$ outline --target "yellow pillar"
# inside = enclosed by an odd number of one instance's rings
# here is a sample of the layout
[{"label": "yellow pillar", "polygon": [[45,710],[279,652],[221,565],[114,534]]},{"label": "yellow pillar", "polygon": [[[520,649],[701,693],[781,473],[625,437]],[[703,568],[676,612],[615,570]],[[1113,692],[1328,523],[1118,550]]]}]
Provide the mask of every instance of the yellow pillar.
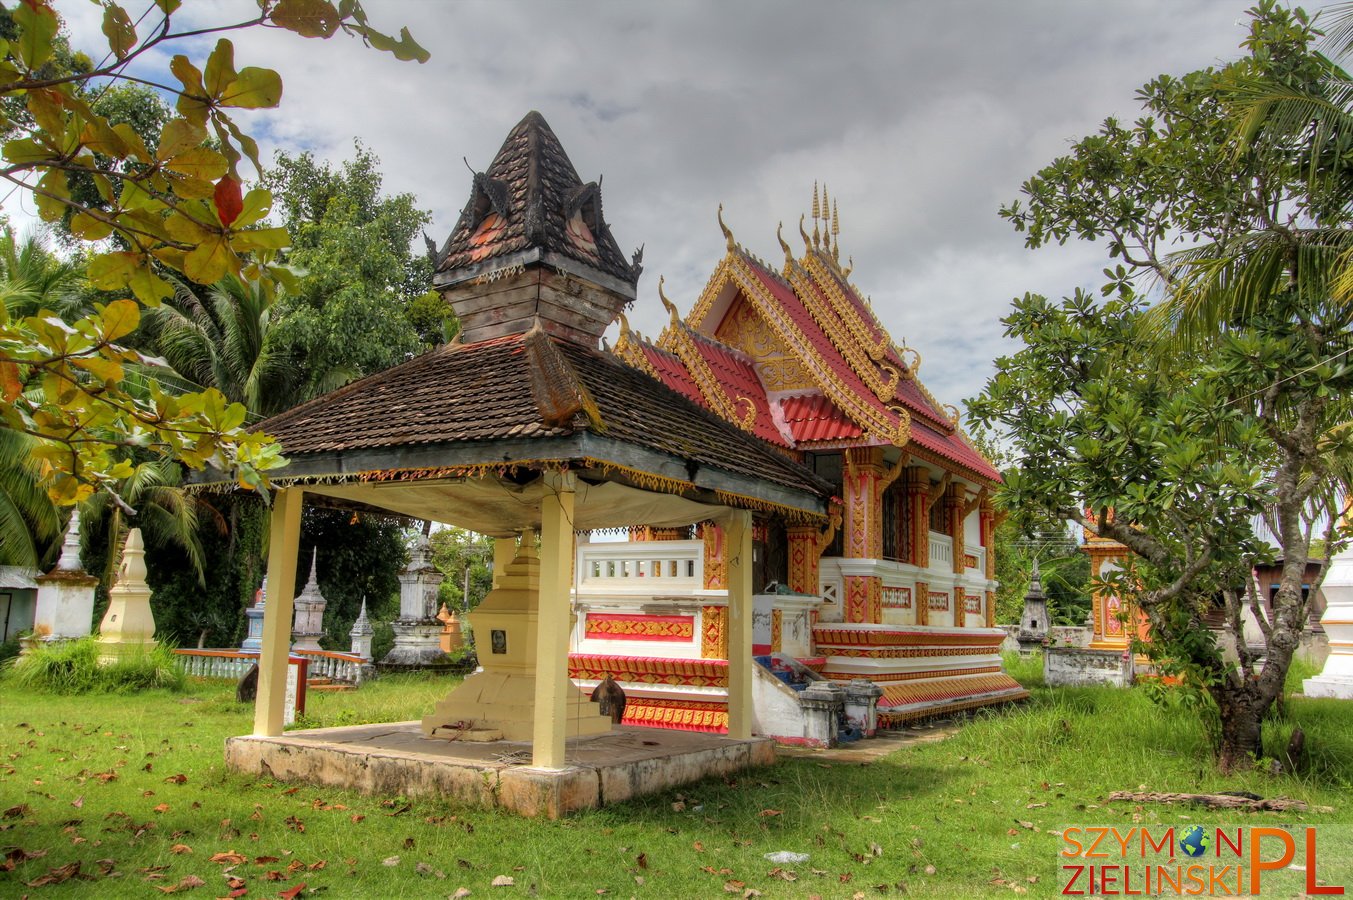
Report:
[{"label": "yellow pillar", "polygon": [[515,557],[517,544],[516,538],[495,538],[493,545],[493,573],[492,584],[494,588],[498,587],[505,572]]},{"label": "yellow pillar", "polygon": [[267,581],[267,589],[253,734],[257,736],[278,736],[282,734],[286,692],[287,669],[290,645],[303,495],[299,488],[276,490],[271,511]]},{"label": "yellow pillar", "polygon": [[753,564],[752,517],[750,511],[736,510],[727,528],[728,618],[728,733],[730,737],[742,739],[750,738],[752,733],[753,701],[752,697],[753,591],[752,574]]},{"label": "yellow pillar", "polygon": [[547,473],[546,478],[547,491],[541,504],[541,542],[533,739],[533,766],[558,769],[565,766],[565,743],[567,728],[567,651],[570,627],[570,577],[574,548],[573,520],[576,478],[572,473]]}]

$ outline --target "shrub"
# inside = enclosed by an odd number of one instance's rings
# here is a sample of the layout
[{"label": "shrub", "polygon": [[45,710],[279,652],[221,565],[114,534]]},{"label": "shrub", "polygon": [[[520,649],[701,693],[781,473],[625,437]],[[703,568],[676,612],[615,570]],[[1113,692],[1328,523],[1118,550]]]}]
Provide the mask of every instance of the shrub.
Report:
[{"label": "shrub", "polygon": [[111,693],[130,693],[155,688],[162,688],[176,691],[184,688],[186,680],[170,647],[162,643],[148,652],[138,653],[108,665],[99,665],[99,645],[92,636],[76,640],[42,644],[28,655],[9,661],[5,679],[18,687],[58,694]]}]

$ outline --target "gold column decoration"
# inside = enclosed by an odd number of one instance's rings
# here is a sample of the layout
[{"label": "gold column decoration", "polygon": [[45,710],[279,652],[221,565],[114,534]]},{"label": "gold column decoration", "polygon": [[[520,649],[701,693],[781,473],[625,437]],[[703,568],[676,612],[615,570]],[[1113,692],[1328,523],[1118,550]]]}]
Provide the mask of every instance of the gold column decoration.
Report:
[{"label": "gold column decoration", "polygon": [[701,611],[701,657],[707,659],[728,659],[727,606],[702,606]]},{"label": "gold column decoration", "polygon": [[723,528],[711,522],[705,522],[700,525],[700,534],[704,544],[704,588],[708,590],[726,589],[728,587],[727,574],[726,543]]},{"label": "gold column decoration", "polygon": [[770,648],[772,652],[779,652],[782,648],[783,612],[779,609],[773,609],[771,617],[771,633]]},{"label": "gold column decoration", "polygon": [[[929,520],[928,516],[930,487],[928,471],[924,466],[911,466],[906,469],[904,486],[908,499],[907,507],[909,519],[906,525],[910,530],[910,563],[923,569],[929,567]],[[924,604],[918,603],[918,610]]]},{"label": "gold column decoration", "polygon": [[790,525],[787,529],[788,557],[788,570],[787,579],[789,588],[797,593],[817,594],[820,586],[819,577],[819,564],[818,529],[812,525]]},{"label": "gold column decoration", "polygon": [[996,626],[996,593],[988,590],[985,594],[985,603],[984,610],[986,627],[991,628]]},{"label": "gold column decoration", "polygon": [[929,625],[929,586],[927,582],[919,582],[915,584],[914,592],[915,616],[917,625]]},{"label": "gold column decoration", "polygon": [[984,499],[979,508],[979,515],[981,543],[985,550],[985,577],[989,580],[995,580],[996,564],[994,549],[995,512],[989,497]]},{"label": "gold column decoration", "polygon": [[955,574],[964,575],[966,550],[965,541],[964,513],[966,508],[966,488],[961,484],[951,483],[944,499],[945,517],[952,543],[952,569]]}]

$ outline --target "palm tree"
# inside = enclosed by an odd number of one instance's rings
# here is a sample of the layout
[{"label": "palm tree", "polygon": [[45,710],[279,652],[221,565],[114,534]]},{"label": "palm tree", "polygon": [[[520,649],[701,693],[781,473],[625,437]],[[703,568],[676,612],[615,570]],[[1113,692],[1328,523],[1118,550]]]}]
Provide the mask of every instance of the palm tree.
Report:
[{"label": "palm tree", "polygon": [[[27,435],[0,425],[0,564],[40,569],[53,561],[63,535],[66,519],[48,497],[32,452],[36,442]],[[48,253],[41,238],[31,234],[18,241],[10,229],[0,231],[0,296],[10,317],[25,317],[49,310],[64,318],[81,315],[83,275],[79,267]]]},{"label": "palm tree", "polygon": [[243,403],[251,414],[264,416],[280,411],[297,402],[303,382],[293,359],[273,347],[269,337],[275,322],[277,296],[256,283],[231,275],[211,286],[202,298],[180,282],[174,297],[145,315],[159,352],[176,372],[201,387],[217,387],[230,401]]}]

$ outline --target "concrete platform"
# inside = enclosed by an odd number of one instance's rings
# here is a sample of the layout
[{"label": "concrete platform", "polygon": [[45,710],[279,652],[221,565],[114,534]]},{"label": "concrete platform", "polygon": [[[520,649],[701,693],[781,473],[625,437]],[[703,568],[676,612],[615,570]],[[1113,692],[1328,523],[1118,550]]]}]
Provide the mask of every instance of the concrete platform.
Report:
[{"label": "concrete platform", "polygon": [[437,796],[476,807],[505,809],[525,816],[557,818],[577,810],[599,807],[717,775],[775,762],[776,750],[771,738],[734,739],[721,735],[620,725],[611,733],[567,741],[567,769],[548,770],[531,767],[531,742],[512,741],[464,742],[442,737],[424,738],[418,721],[286,732],[280,737],[243,736],[226,739],[226,767],[241,773],[390,796]]}]

